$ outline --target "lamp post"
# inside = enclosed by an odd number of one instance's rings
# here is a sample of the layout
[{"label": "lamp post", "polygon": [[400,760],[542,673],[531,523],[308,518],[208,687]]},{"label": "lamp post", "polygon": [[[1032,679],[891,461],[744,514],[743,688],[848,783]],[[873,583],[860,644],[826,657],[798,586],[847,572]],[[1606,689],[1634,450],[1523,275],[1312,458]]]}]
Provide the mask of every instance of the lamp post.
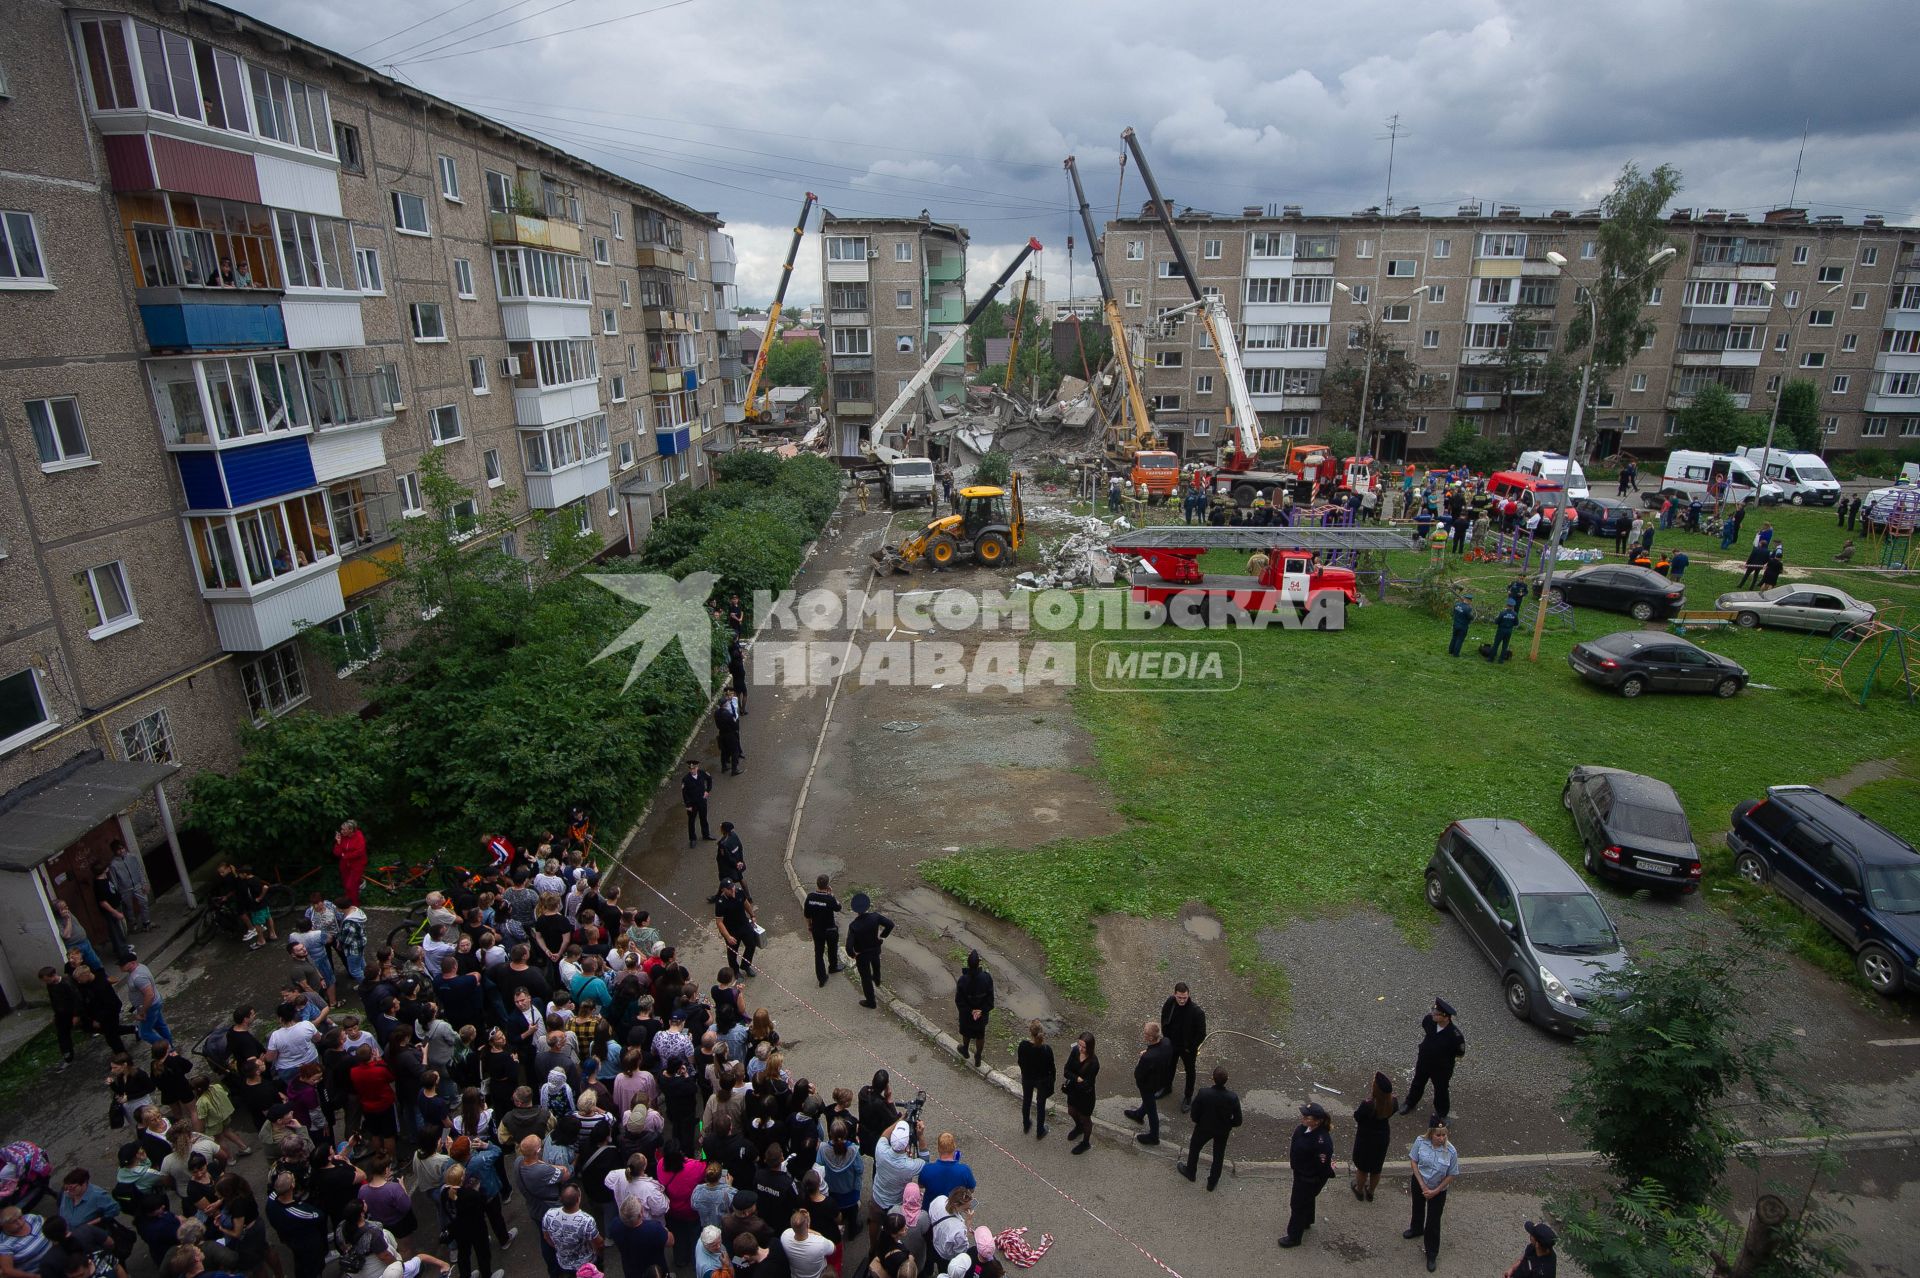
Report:
[{"label": "lamp post", "polygon": [[[1544,631],[1544,621],[1552,589],[1551,584],[1558,548],[1564,529],[1568,503],[1565,493],[1557,504],[1543,561],[1543,573],[1529,653],[1529,662],[1537,662]],[[1599,342],[1596,293],[1592,283],[1577,280],[1585,290],[1590,319],[1589,354],[1583,366],[1580,388],[1567,456],[1569,460],[1569,477],[1578,457],[1580,439],[1591,376]],[[1677,250],[1670,245],[1655,251],[1641,268],[1621,282],[1628,283],[1640,278],[1675,255]],[[1568,259],[1556,251],[1549,251],[1546,259],[1564,274]]]},{"label": "lamp post", "polygon": [[[1367,315],[1366,353],[1363,368],[1363,383],[1356,437],[1355,456],[1365,456],[1364,444],[1367,412],[1369,404],[1371,367],[1373,362],[1377,318],[1387,306],[1410,301],[1427,293],[1430,286],[1422,285],[1403,297],[1383,300],[1378,309],[1370,308]],[[1335,289],[1350,296],[1353,291],[1345,282],[1335,282]]]},{"label": "lamp post", "polygon": [[[1780,409],[1786,386],[1792,367],[1790,355],[1792,336],[1795,326],[1809,315],[1813,309],[1809,303],[1801,307],[1796,315],[1788,321],[1786,331],[1788,342],[1782,353],[1787,356],[1783,369],[1780,386],[1776,393],[1771,411],[1755,495],[1756,506],[1760,501],[1767,479],[1767,467],[1769,463]],[[1824,289],[1823,295],[1829,296],[1841,290],[1845,284],[1844,279]],[[1771,299],[1778,289],[1773,281],[1763,281],[1762,285]]]}]

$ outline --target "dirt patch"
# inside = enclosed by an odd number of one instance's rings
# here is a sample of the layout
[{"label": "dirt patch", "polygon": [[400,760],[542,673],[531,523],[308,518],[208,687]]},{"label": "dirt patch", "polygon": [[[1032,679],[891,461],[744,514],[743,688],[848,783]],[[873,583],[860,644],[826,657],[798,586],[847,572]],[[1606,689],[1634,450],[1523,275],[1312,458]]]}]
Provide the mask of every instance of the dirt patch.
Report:
[{"label": "dirt patch", "polygon": [[1821,783],[1819,788],[1836,797],[1842,798],[1864,785],[1905,775],[1901,760],[1893,759],[1863,761],[1839,776]]}]

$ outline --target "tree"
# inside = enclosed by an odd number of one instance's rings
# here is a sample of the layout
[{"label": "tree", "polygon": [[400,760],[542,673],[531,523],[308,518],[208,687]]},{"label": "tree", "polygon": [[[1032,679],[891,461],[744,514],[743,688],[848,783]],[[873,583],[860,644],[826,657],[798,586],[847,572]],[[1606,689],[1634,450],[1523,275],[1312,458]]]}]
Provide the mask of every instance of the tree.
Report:
[{"label": "tree", "polygon": [[1760,443],[1764,437],[1765,423],[1756,415],[1740,409],[1730,392],[1718,382],[1708,382],[1696,391],[1691,402],[1677,414],[1678,438],[1681,447],[1714,453],[1726,453],[1745,446]]},{"label": "tree", "polygon": [[339,823],[350,818],[369,824],[388,809],[391,741],[383,728],[356,715],[295,714],[249,731],[242,740],[242,760],[230,773],[202,772],[193,779],[187,811],[189,825],[205,832],[223,855],[259,868],[310,864],[329,849]]},{"label": "tree", "polygon": [[1434,453],[1436,460],[1446,466],[1464,465],[1472,472],[1484,474],[1497,470],[1507,455],[1498,444],[1482,435],[1477,425],[1469,418],[1457,417]]},{"label": "tree", "polygon": [[1815,452],[1822,443],[1819,413],[1819,387],[1811,379],[1795,379],[1786,383],[1781,393],[1775,442],[1776,446],[1793,451]]},{"label": "tree", "polygon": [[[1431,398],[1430,388],[1421,386],[1421,368],[1383,327],[1364,322],[1356,328],[1360,340],[1347,351],[1340,364],[1324,373],[1321,384],[1321,404],[1329,421],[1359,429],[1361,394],[1364,385],[1369,403],[1365,414],[1370,431],[1391,423],[1406,423],[1413,407]],[[1366,351],[1372,346],[1372,371],[1366,369]]]},{"label": "tree", "polygon": [[765,386],[807,387],[823,397],[827,383],[820,340],[809,338],[791,341],[776,340],[769,351],[762,381]]},{"label": "tree", "polygon": [[1563,349],[1571,355],[1593,344],[1594,380],[1602,384],[1646,344],[1657,326],[1643,314],[1649,287],[1648,259],[1670,243],[1660,216],[1681,187],[1680,171],[1665,163],[1646,175],[1629,161],[1601,206],[1603,218],[1597,232],[1600,266],[1597,278],[1581,285],[1591,289],[1599,330],[1595,332],[1586,305],[1576,306]]},{"label": "tree", "polygon": [[1551,326],[1540,322],[1538,310],[1516,303],[1505,312],[1510,326],[1508,343],[1496,356],[1481,367],[1499,379],[1507,435],[1515,451],[1566,446],[1578,398],[1581,373],[1579,362],[1552,348]]}]

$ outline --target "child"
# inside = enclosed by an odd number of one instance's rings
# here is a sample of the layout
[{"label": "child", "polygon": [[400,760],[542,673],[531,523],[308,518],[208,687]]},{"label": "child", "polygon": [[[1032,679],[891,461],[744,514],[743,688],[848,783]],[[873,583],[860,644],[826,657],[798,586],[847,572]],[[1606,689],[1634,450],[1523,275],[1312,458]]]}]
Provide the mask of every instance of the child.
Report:
[{"label": "child", "polygon": [[229,1128],[236,1109],[223,1083],[206,1074],[195,1074],[191,1081],[195,1099],[195,1116],[199,1130],[215,1139],[221,1148],[235,1158],[244,1158],[252,1152],[240,1135]]}]

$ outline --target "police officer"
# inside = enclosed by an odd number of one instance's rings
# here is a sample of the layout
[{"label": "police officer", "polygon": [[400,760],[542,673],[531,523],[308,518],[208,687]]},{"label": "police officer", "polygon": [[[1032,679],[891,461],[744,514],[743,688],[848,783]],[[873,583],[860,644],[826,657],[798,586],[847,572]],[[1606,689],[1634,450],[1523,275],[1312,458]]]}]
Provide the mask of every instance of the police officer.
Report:
[{"label": "police officer", "polygon": [[1448,651],[1451,656],[1458,657],[1466,640],[1470,626],[1474,618],[1471,595],[1463,595],[1452,608],[1452,636]]},{"label": "police officer", "polygon": [[837,914],[841,907],[830,887],[830,876],[822,874],[817,877],[815,890],[805,898],[803,913],[813,940],[817,984],[823,988],[827,983],[829,972],[837,973],[843,970],[839,952],[839,932]]},{"label": "police officer", "polygon": [[1295,1129],[1290,1143],[1289,1162],[1293,1175],[1289,1217],[1285,1232],[1278,1241],[1280,1248],[1300,1246],[1304,1233],[1315,1223],[1315,1203],[1318,1195],[1333,1174],[1333,1144],[1328,1125],[1328,1112],[1315,1101],[1299,1107],[1303,1122]]},{"label": "police officer", "polygon": [[1226,1141],[1233,1130],[1242,1124],[1243,1116],[1238,1095],[1227,1088],[1228,1074],[1224,1066],[1215,1066],[1212,1075],[1212,1086],[1200,1089],[1193,1098],[1190,1109],[1193,1128],[1186,1160],[1177,1168],[1190,1182],[1196,1181],[1198,1160],[1203,1146],[1211,1141],[1212,1155],[1207,1189],[1211,1192],[1216,1188],[1220,1175]]},{"label": "police officer", "polygon": [[[691,848],[700,840],[713,841],[708,821],[708,798],[713,788],[711,775],[703,771],[698,760],[689,760],[681,782],[683,805],[686,809],[688,842]],[[696,822],[700,839],[695,838]]]},{"label": "police officer", "polygon": [[890,918],[872,910],[870,897],[865,893],[856,893],[850,901],[856,916],[847,927],[846,950],[853,959],[860,976],[863,990],[862,1007],[877,1008],[875,987],[881,980],[880,962],[884,940],[895,928]]},{"label": "police officer", "polygon": [[1432,1010],[1422,1020],[1423,1039],[1416,1056],[1416,1068],[1401,1113],[1408,1114],[1417,1109],[1429,1081],[1433,1084],[1435,1094],[1433,1111],[1442,1117],[1450,1116],[1450,1083],[1457,1061],[1466,1051],[1465,1035],[1454,1022],[1455,1010],[1445,999],[1436,998]]},{"label": "police officer", "polygon": [[1511,636],[1519,621],[1518,614],[1510,598],[1508,603],[1498,615],[1495,624],[1495,638],[1488,656],[1488,660],[1496,662],[1509,658]]},{"label": "police officer", "polygon": [[1557,1258],[1554,1248],[1557,1238],[1556,1232],[1547,1223],[1527,1221],[1524,1226],[1530,1241],[1521,1257],[1504,1273],[1504,1278],[1556,1278]]}]

